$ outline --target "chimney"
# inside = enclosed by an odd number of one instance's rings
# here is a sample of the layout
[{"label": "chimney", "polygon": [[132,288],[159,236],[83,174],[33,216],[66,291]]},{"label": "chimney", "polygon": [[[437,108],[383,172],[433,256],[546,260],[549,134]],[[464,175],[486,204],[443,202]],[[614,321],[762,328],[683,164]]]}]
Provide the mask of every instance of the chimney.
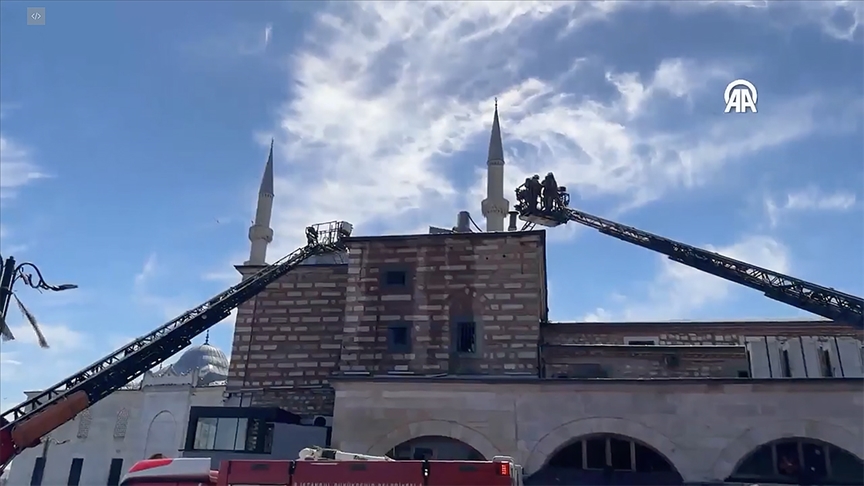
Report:
[{"label": "chimney", "polygon": [[466,211],[459,211],[457,218],[457,224],[454,230],[458,233],[467,233],[471,232],[470,221],[470,214]]},{"label": "chimney", "polygon": [[511,211],[507,214],[509,214],[509,222],[508,231],[517,231],[517,217],[518,213],[515,211]]}]

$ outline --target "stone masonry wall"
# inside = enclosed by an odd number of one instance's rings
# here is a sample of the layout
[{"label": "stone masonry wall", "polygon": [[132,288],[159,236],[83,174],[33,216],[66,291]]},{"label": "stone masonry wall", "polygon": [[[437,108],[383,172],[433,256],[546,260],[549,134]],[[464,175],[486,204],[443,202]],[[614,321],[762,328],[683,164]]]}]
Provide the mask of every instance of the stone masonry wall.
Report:
[{"label": "stone masonry wall", "polygon": [[[749,366],[745,346],[646,346],[605,345],[570,345],[566,346],[544,346],[542,350],[546,378],[662,378],[693,377],[730,378],[739,377],[739,372],[748,372]],[[666,359],[670,356],[675,356],[678,364],[669,364]],[[602,370],[601,376],[588,376]]]},{"label": "stone masonry wall", "polygon": [[[336,369],[340,351],[347,273],[347,265],[305,265],[297,268],[269,286],[262,292],[239,308],[235,328],[227,388],[228,392],[243,390],[252,394],[253,404],[277,406],[302,415],[332,415],[334,396],[327,377]],[[247,269],[241,267],[241,273],[257,270]]]},{"label": "stone masonry wall", "polygon": [[743,344],[746,337],[757,336],[793,337],[808,336],[853,337],[864,340],[864,331],[854,329],[853,327],[824,321],[801,320],[799,321],[743,321],[725,322],[721,321],[703,322],[663,322],[629,323],[625,322],[603,323],[550,323],[542,327],[543,342],[554,344],[625,344],[625,338],[657,338],[658,344],[679,345],[736,345]]},{"label": "stone masonry wall", "polygon": [[[544,232],[523,232],[495,234],[424,235],[400,237],[357,238],[351,240],[340,370],[379,373],[403,371],[425,374],[447,373],[462,374],[521,372],[537,373],[537,347],[539,339],[539,323],[545,316],[546,308]],[[468,355],[455,353],[454,329],[457,322],[475,322],[478,345],[476,354]],[[388,344],[388,329],[396,323],[410,327],[411,348],[394,351]],[[406,271],[406,285],[396,287],[381,284],[387,271]]]}]

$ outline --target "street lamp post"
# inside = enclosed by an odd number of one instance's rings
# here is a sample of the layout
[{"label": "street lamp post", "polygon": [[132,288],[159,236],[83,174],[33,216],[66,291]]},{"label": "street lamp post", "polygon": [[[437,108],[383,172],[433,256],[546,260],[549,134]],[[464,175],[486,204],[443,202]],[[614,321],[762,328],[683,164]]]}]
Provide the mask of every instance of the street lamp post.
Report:
[{"label": "street lamp post", "polygon": [[7,311],[12,298],[15,297],[23,313],[38,335],[41,347],[48,347],[33,316],[22,304],[13,291],[13,287],[16,282],[21,281],[32,288],[41,291],[46,290],[55,292],[74,289],[79,286],[73,284],[49,285],[44,279],[39,268],[30,262],[26,262],[18,264],[12,256],[4,260],[0,256],[0,265],[2,265],[2,272],[0,272],[0,334],[5,341],[15,339],[6,322]]}]

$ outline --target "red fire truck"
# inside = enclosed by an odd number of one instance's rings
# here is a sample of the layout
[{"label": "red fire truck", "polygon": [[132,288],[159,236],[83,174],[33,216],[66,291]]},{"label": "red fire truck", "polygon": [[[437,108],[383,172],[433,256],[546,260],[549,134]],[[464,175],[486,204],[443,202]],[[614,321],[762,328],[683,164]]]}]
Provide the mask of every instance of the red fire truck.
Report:
[{"label": "red fire truck", "polygon": [[455,461],[433,460],[396,461],[386,457],[346,453],[330,449],[315,448],[302,450],[298,460],[224,460],[217,472],[210,469],[210,458],[149,459],[136,463],[121,481],[121,486],[276,486],[464,486],[522,486],[522,469],[508,457],[496,457],[491,461]]}]

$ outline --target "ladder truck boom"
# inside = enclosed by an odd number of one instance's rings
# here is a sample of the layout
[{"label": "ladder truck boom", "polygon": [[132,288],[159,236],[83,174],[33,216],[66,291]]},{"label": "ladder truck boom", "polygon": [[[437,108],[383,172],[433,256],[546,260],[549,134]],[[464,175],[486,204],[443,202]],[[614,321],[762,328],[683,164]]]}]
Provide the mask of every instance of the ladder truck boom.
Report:
[{"label": "ladder truck boom", "polygon": [[4,469],[13,458],[24,449],[36,446],[42,437],[72,419],[78,414],[191,344],[191,340],[228,316],[230,312],[262,291],[269,285],[311,257],[331,252],[340,252],[346,249],[344,241],[352,232],[351,224],[344,222],[330,222],[306,228],[307,245],[293,252],[272,265],[268,265],[252,276],[165,324],[149,334],[139,338],[35,396],[4,412],[0,418],[0,470]]},{"label": "ladder truck boom", "polygon": [[553,174],[549,173],[541,183],[539,175],[529,179],[516,190],[517,204],[515,208],[526,225],[537,224],[548,227],[574,222],[593,228],[602,233],[665,255],[670,259],[704,272],[762,292],[769,298],[858,329],[864,328],[864,298],[835,290],[724,256],[720,254],[691,246],[625,225],[570,208],[570,197],[565,187],[557,185]]},{"label": "ladder truck boom", "polygon": [[363,454],[345,452],[335,449],[323,448],[315,446],[302,449],[298,455],[300,461],[315,460],[348,461],[395,461],[386,456],[375,456]]}]

